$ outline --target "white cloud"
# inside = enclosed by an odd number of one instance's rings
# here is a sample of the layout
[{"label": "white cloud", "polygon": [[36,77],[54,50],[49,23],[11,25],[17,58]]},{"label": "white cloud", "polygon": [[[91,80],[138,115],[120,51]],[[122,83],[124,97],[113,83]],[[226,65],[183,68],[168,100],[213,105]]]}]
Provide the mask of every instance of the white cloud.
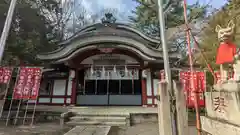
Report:
[{"label": "white cloud", "polygon": [[127,7],[123,0],[82,0],[82,3],[87,10],[87,11],[92,12],[97,12],[102,9],[116,9],[121,12],[121,11],[125,11],[127,8]]},{"label": "white cloud", "polygon": [[97,5],[101,6],[99,7],[108,8],[112,8],[116,9],[120,11],[124,9],[125,9],[125,5],[122,0],[96,0],[97,2],[96,1]]},{"label": "white cloud", "polygon": [[91,2],[88,0],[82,0],[82,4],[85,8],[87,11],[88,12],[93,12],[94,10],[92,7],[92,2]]},{"label": "white cloud", "polygon": [[[103,16],[103,11],[106,12],[108,11],[106,10],[110,10],[110,12],[113,12],[115,17],[116,17],[118,22],[127,23],[129,22],[128,17],[132,15],[132,10],[134,10],[137,5],[134,1],[130,0],[78,0],[82,5],[85,9],[88,16],[94,15],[98,15],[99,19],[102,18]],[[97,20],[99,21],[101,20]],[[116,13],[118,14],[115,14]]]}]

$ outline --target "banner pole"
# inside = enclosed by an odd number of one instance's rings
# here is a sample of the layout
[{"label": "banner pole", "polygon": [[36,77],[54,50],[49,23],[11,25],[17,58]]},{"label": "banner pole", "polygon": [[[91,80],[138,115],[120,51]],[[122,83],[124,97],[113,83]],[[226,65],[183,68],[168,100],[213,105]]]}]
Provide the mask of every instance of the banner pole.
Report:
[{"label": "banner pole", "polygon": [[[17,112],[15,118],[14,125],[16,125],[18,120],[19,113],[21,105],[23,100],[22,97],[24,95],[22,95],[24,88],[24,86],[22,90],[21,88],[21,95],[20,100],[18,106]],[[24,80],[24,83],[26,83],[26,80]],[[25,86],[25,85],[26,84],[22,85]],[[17,79],[16,82],[18,81]],[[20,71],[21,71],[21,70],[20,69]]]},{"label": "banner pole", "polygon": [[[37,102],[39,97],[39,90],[38,88],[38,93],[36,97],[34,108],[32,116],[31,125],[32,127],[33,125],[35,115]],[[42,73],[43,68],[41,68],[40,75],[41,78],[42,76],[42,75],[43,71]],[[40,83],[40,82],[39,81],[39,83]],[[40,86],[39,85],[39,87],[40,87]],[[31,92],[31,94],[32,94],[32,93]]]},{"label": "banner pole", "polygon": [[22,99],[20,99],[19,102],[17,112],[15,116],[14,125],[16,125],[19,117],[19,113],[22,102]]},{"label": "banner pole", "polygon": [[38,94],[35,100],[33,113],[31,118],[31,122],[30,126],[32,127],[34,122],[35,115],[37,102],[39,96]]},{"label": "banner pole", "polygon": [[[13,90],[12,96],[9,109],[7,118],[6,123],[6,127],[8,124],[11,111],[14,98],[14,90]],[[14,88],[15,90],[15,88],[17,84],[17,80],[19,76],[19,74],[20,68],[18,68],[16,79],[14,86]]]},{"label": "banner pole", "polygon": [[9,119],[12,106],[13,101],[13,97],[12,97],[9,109],[6,122],[6,127],[8,124]]},{"label": "banner pole", "polygon": [[[28,108],[30,97],[30,92],[29,94],[29,96],[27,100],[27,104],[25,108],[24,116],[23,121],[23,125],[25,125],[25,122],[27,114]],[[32,88],[31,91],[29,91],[32,92]]]},{"label": "banner pole", "polygon": [[[25,108],[24,116],[23,121],[23,125],[25,125],[25,122],[27,115],[29,103],[29,101],[31,98],[32,93],[31,95],[33,88],[33,82],[31,85],[31,90],[27,92],[29,92],[27,100],[27,104]],[[31,82],[32,82],[34,77],[34,73],[32,73],[31,77],[32,75]]]},{"label": "banner pole", "polygon": [[32,117],[31,120],[32,118],[31,123],[31,128],[33,125],[35,115],[37,102],[39,95],[37,95],[34,106],[33,115],[32,113]]}]

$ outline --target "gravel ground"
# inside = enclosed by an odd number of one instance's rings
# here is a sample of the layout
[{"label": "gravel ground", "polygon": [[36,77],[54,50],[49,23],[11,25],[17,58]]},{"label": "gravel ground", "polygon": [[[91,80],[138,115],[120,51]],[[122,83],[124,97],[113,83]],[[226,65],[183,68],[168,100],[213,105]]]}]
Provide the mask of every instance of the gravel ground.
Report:
[{"label": "gravel ground", "polygon": [[[58,125],[60,124],[52,123],[48,123],[46,124],[40,124],[32,127],[28,126],[8,127],[1,125],[0,128],[0,135],[64,135],[64,133],[68,132],[73,127],[66,127],[62,128]],[[145,124],[140,124],[134,125],[130,127],[112,127],[110,131],[109,135],[159,135],[158,132],[158,124],[156,123],[143,123]],[[197,135],[196,130],[196,129],[194,126],[190,126],[189,131],[189,135]]]},{"label": "gravel ground", "polygon": [[[134,125],[130,127],[114,127],[110,130],[110,134],[108,135],[159,135],[158,130],[158,124],[156,123],[147,123],[143,124],[140,124]],[[189,131],[189,135],[197,135],[196,128],[195,126],[190,126]]]},{"label": "gravel ground", "polygon": [[59,124],[53,123],[48,123],[46,124],[41,124],[33,126],[34,127],[28,126],[22,126],[12,127],[8,126],[8,127],[1,125],[0,128],[0,135],[62,135],[71,129],[71,127],[67,127],[61,128]]}]

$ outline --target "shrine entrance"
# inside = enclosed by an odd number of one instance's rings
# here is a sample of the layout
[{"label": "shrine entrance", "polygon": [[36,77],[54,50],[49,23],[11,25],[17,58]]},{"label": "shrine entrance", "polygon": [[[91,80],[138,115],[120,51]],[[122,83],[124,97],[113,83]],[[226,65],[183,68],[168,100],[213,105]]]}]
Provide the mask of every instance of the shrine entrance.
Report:
[{"label": "shrine entrance", "polygon": [[[155,71],[163,69],[163,54],[160,40],[157,38],[148,36],[131,26],[126,24],[117,23],[114,21],[103,21],[103,22],[84,27],[77,33],[68,39],[59,44],[59,49],[52,52],[48,52],[37,56],[40,60],[51,62],[50,67],[53,67],[57,71],[62,69],[59,67],[66,67],[69,71],[69,76],[64,81],[59,79],[53,81],[55,82],[53,95],[57,98],[64,97],[65,99],[61,101],[57,101],[57,103],[64,103],[74,105],[94,105],[98,106],[119,105],[132,105],[155,106],[156,102],[157,87],[158,77],[153,77]],[[169,48],[169,58],[172,64],[181,59],[181,54],[177,52],[177,48]],[[107,14],[104,20],[109,19]]]},{"label": "shrine entrance", "polygon": [[84,68],[78,71],[77,75],[79,79],[78,78],[77,94],[76,105],[82,105],[80,106],[89,105],[142,105],[141,84],[141,79],[140,72],[141,72],[139,63],[133,58],[126,55],[120,54],[102,54],[98,55],[92,56],[82,61],[81,65],[84,65]]}]

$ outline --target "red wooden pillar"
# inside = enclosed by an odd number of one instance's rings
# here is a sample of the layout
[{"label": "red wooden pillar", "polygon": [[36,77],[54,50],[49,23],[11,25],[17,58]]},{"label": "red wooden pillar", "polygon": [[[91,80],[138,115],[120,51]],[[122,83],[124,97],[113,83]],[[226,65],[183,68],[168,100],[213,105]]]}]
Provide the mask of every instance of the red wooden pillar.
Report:
[{"label": "red wooden pillar", "polygon": [[142,106],[145,106],[143,107],[147,106],[147,86],[146,73],[144,69],[145,68],[141,69],[139,75],[141,78],[141,82],[142,96]]},{"label": "red wooden pillar", "polygon": [[142,87],[142,104],[143,106],[147,105],[147,95],[146,90],[147,92],[146,87],[146,79],[144,78],[143,77],[141,81]]},{"label": "red wooden pillar", "polygon": [[156,96],[154,94],[154,78],[153,74],[154,70],[150,69],[151,82],[151,86],[152,98],[152,107],[156,107],[155,98]]},{"label": "red wooden pillar", "polygon": [[68,89],[69,81],[71,81],[69,77],[68,78],[66,81],[65,89],[64,102],[64,106],[68,104],[67,101],[68,93]]},{"label": "red wooden pillar", "polygon": [[74,70],[75,74],[74,78],[72,78],[72,90],[71,101],[71,105],[75,105],[76,104],[76,100],[77,88],[77,81],[78,77],[77,70]]}]

